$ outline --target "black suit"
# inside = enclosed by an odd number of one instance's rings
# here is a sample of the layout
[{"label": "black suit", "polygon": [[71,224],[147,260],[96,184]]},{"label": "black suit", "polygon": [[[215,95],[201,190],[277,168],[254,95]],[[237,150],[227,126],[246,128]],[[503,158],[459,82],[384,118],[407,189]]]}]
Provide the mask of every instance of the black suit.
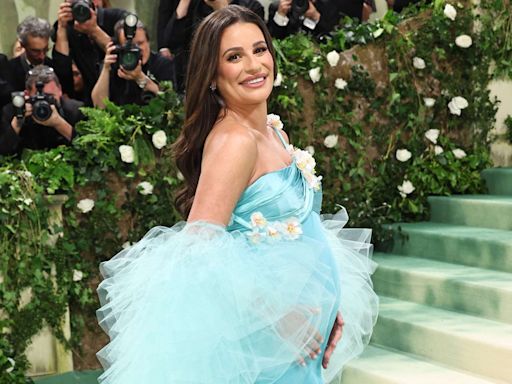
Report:
[{"label": "black suit", "polygon": [[8,59],[4,54],[0,54],[0,111],[6,104],[10,103],[11,99],[11,93],[14,89],[9,82],[12,76],[9,64]]},{"label": "black suit", "polygon": [[[0,155],[5,155],[20,154],[24,148],[40,150],[41,149],[48,149],[56,147],[60,145],[68,145],[71,143],[54,128],[38,124],[31,118],[25,119],[19,134],[15,132],[11,125],[12,118],[14,117],[14,110],[12,104],[8,104],[3,109],[2,118],[0,122]],[[76,123],[85,118],[79,109],[84,104],[76,100],[70,99],[61,99],[61,104],[58,108],[60,114],[73,128],[72,138],[76,135],[74,127]]]}]

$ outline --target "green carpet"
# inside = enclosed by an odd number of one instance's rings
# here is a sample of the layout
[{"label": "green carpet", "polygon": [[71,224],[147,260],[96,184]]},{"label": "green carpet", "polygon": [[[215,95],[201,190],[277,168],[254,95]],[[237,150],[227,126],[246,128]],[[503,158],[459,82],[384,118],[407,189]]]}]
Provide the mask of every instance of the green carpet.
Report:
[{"label": "green carpet", "polygon": [[102,371],[96,370],[98,371],[89,371],[71,372],[59,375],[49,376],[37,378],[34,378],[34,382],[37,384],[98,384],[97,379],[100,375]]}]

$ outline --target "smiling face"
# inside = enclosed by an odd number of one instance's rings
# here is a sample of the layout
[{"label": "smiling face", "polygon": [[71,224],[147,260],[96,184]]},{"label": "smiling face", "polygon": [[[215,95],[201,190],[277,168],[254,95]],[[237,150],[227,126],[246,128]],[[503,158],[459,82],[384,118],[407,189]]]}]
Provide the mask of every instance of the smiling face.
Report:
[{"label": "smiling face", "polygon": [[219,92],[227,106],[248,105],[258,104],[266,101],[272,90],[274,78],[274,62],[262,32],[256,24],[250,23],[235,23],[224,30],[220,43],[219,58],[215,83]]}]

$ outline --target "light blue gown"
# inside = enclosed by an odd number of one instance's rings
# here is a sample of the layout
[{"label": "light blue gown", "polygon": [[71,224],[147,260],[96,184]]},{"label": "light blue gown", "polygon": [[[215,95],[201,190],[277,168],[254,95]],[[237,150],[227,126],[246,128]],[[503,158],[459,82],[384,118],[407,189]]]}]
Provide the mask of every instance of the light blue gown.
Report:
[{"label": "light blue gown", "polygon": [[[342,229],[348,218],[344,210],[328,218],[320,216],[321,191],[312,187],[296,158],[288,167],[263,175],[246,188],[235,208],[228,228],[204,222],[179,223],[172,227],[154,227],[135,245],[121,252],[100,266],[104,279],[98,289],[102,305],[97,314],[100,324],[110,337],[111,342],[97,354],[105,369],[98,381],[107,384],[322,384],[337,376],[346,362],[361,353],[368,341],[377,316],[378,300],[372,288],[370,276],[374,269],[371,257],[370,230]],[[299,357],[306,355],[316,331],[323,336],[322,351],[324,350],[338,310],[342,313],[345,323],[342,336],[327,371],[321,368],[322,355],[302,366],[297,363]]]}]

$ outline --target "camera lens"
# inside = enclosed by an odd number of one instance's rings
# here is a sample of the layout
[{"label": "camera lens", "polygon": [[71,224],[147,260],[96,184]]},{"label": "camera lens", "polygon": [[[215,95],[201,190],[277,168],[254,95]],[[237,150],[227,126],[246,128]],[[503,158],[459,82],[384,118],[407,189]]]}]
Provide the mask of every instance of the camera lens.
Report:
[{"label": "camera lens", "polygon": [[72,7],[72,11],[73,17],[77,22],[82,23],[90,19],[91,15],[90,14],[90,8],[87,3],[79,1],[79,2],[74,3]]},{"label": "camera lens", "polygon": [[49,119],[52,113],[51,107],[49,103],[46,101],[38,101],[34,103],[33,108],[33,114],[36,119],[41,121],[45,121]]},{"label": "camera lens", "polygon": [[130,71],[136,68],[138,64],[139,58],[139,52],[129,51],[125,52],[121,58],[121,66],[126,70]]}]

